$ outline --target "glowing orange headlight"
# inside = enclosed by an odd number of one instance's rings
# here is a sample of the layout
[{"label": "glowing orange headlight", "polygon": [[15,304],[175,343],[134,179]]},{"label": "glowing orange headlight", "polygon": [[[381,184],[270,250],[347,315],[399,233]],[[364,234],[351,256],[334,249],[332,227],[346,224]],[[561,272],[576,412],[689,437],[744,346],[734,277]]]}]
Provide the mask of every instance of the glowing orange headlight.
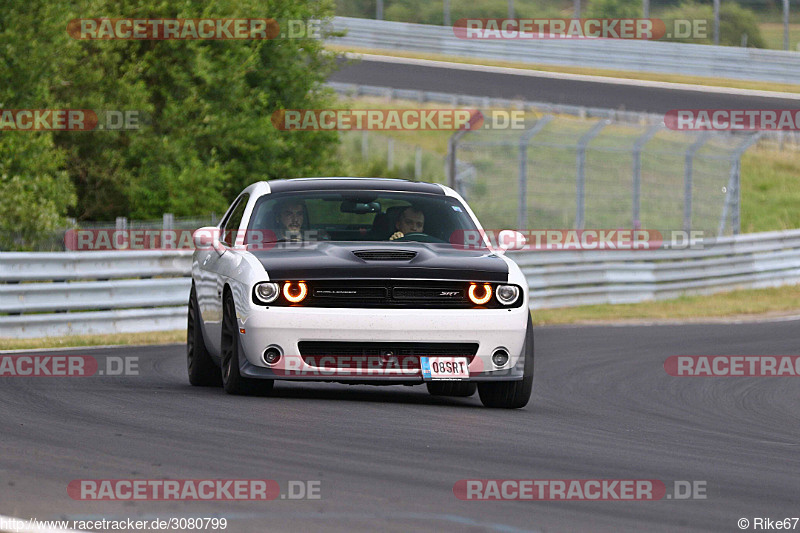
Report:
[{"label": "glowing orange headlight", "polygon": [[285,282],[283,289],[283,295],[286,300],[292,303],[298,303],[304,300],[307,295],[307,286],[305,282],[301,281],[294,285],[293,282]]},{"label": "glowing orange headlight", "polygon": [[474,304],[478,305],[482,305],[487,303],[491,299],[492,295],[492,288],[490,284],[482,284],[483,292],[483,296],[476,296],[476,291],[479,286],[473,283],[469,286],[468,295],[470,299]]}]

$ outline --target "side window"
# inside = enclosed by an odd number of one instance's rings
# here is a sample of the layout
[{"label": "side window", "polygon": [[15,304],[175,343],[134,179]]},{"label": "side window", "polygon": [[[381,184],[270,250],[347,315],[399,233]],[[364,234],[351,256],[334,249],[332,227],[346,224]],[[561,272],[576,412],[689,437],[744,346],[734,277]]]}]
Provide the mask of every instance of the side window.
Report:
[{"label": "side window", "polygon": [[235,244],[237,232],[238,232],[247,203],[249,195],[245,194],[240,197],[236,205],[224,225],[221,240],[225,244],[230,247],[231,247]]}]

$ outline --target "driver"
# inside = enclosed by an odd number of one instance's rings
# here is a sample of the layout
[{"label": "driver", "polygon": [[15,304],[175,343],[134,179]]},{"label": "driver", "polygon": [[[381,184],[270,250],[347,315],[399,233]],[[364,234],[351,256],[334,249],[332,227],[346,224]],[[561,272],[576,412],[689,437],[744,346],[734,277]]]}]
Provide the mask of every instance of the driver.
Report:
[{"label": "driver", "polygon": [[422,233],[423,231],[425,217],[423,212],[413,206],[409,206],[401,212],[396,222],[396,229],[397,231],[390,236],[389,240],[395,240],[403,237],[407,234],[414,233]]},{"label": "driver", "polygon": [[305,206],[303,200],[290,200],[285,203],[280,205],[276,213],[279,232],[278,238],[292,241],[301,240],[304,218]]}]

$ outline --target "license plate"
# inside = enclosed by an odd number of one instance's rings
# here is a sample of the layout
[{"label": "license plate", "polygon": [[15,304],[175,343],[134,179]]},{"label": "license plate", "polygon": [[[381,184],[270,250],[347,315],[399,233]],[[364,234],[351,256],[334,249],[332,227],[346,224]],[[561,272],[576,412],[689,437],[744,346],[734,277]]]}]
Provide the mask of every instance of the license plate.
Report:
[{"label": "license plate", "polygon": [[461,380],[469,378],[468,359],[464,357],[421,357],[421,363],[422,375],[424,380]]}]

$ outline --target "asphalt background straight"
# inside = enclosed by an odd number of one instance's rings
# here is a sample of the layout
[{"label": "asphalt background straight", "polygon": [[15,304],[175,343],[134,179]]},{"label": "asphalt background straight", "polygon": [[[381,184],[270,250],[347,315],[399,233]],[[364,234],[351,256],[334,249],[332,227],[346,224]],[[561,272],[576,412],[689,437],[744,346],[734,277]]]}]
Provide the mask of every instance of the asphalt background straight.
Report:
[{"label": "asphalt background straight", "polygon": [[[108,357],[138,357],[139,376],[71,378],[0,377],[0,514],[22,518],[113,519],[167,517],[227,517],[230,532],[387,530],[500,531],[737,531],[738,518],[770,517],[774,519],[800,516],[800,378],[683,378],[667,376],[662,363],[670,355],[798,355],[800,336],[797,321],[730,325],[537,327],[534,395],[526,409],[510,411],[482,408],[478,398],[440,399],[429,396],[423,387],[379,387],[279,382],[272,397],[232,397],[219,390],[188,386],[183,345],[67,350],[96,357],[103,368]],[[71,479],[275,479],[285,492],[289,480],[320,480],[320,500],[252,502],[96,502],[71,500],[66,491]],[[706,481],[707,500],[542,502],[469,502],[456,499],[452,487],[459,479],[660,479],[671,493],[674,480]]]},{"label": "asphalt background straight", "polygon": [[342,60],[340,69],[330,75],[329,80],[336,82],[487,97],[528,100],[549,103],[655,113],[663,113],[676,109],[797,109],[800,104],[797,99],[721,93],[712,86],[699,90],[692,90],[632,85],[598,81],[585,81],[436,67],[431,66],[382,61],[378,59],[361,60]]}]

